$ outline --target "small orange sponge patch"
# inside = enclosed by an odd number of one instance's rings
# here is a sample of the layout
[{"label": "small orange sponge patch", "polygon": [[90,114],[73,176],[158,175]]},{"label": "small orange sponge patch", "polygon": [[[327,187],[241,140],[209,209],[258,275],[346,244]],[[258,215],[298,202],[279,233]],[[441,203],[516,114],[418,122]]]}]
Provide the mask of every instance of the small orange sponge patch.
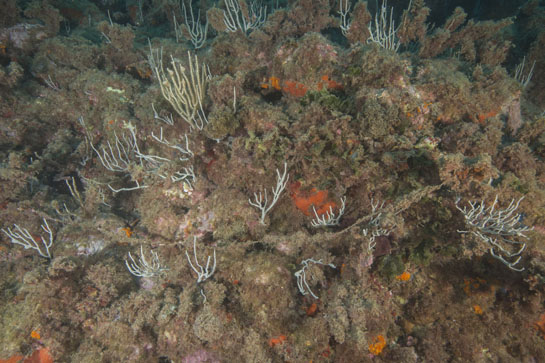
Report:
[{"label": "small orange sponge patch", "polygon": [[380,355],[386,345],[386,341],[384,337],[381,335],[379,335],[373,339],[373,343],[369,345],[369,352],[375,355]]},{"label": "small orange sponge patch", "polygon": [[320,216],[332,209],[336,208],[336,204],[332,201],[328,201],[328,190],[317,190],[316,188],[312,188],[309,192],[299,191],[300,183],[295,183],[290,187],[291,191],[291,195],[296,207],[304,214],[308,216],[313,215],[315,207],[316,213]]},{"label": "small orange sponge patch", "polygon": [[15,355],[5,360],[0,359],[0,363],[52,363],[54,362],[53,358],[49,352],[49,348],[42,348],[35,351],[30,356],[26,358],[20,355]]},{"label": "small orange sponge patch", "polygon": [[39,333],[39,331],[35,331],[33,330],[30,335],[32,338],[36,339],[40,339],[41,337]]},{"label": "small orange sponge patch", "polygon": [[410,280],[411,276],[412,275],[408,272],[406,271],[401,274],[397,276],[396,277],[397,280],[402,281],[406,281]]},{"label": "small orange sponge patch", "polygon": [[121,228],[121,230],[125,232],[126,235],[129,239],[132,236],[133,232],[131,228],[129,227],[124,227],[126,228]]},{"label": "small orange sponge patch", "polygon": [[280,335],[276,338],[271,338],[269,341],[269,346],[272,347],[273,347],[279,344],[281,344],[288,338],[284,335]]},{"label": "small orange sponge patch", "polygon": [[539,320],[534,323],[535,329],[539,331],[538,332],[542,334],[543,339],[545,339],[545,314],[541,314]]}]

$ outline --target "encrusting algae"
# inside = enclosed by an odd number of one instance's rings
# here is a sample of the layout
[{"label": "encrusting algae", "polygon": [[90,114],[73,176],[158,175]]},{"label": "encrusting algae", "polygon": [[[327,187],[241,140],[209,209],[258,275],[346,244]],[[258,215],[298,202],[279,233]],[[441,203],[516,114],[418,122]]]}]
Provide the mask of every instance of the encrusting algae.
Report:
[{"label": "encrusting algae", "polygon": [[545,355],[545,262],[545,90],[545,9],[541,1],[527,0],[466,2],[318,0],[90,1],[6,0],[0,1],[0,326],[0,362],[414,362],[540,361]]}]

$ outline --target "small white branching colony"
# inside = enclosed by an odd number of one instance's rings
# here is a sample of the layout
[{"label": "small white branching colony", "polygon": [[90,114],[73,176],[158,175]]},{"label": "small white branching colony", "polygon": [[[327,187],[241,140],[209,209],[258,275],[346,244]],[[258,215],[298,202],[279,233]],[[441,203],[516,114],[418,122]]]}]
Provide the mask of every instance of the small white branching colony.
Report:
[{"label": "small white branching colony", "polygon": [[245,0],[224,0],[226,10],[223,11],[225,28],[229,32],[235,32],[241,30],[245,35],[260,27],[264,24],[267,18],[267,7],[261,5],[254,0],[249,7]]},{"label": "small white branching colony", "polygon": [[275,205],[286,186],[289,179],[289,174],[287,174],[287,163],[284,163],[284,170],[283,174],[280,174],[280,170],[276,169],[277,176],[277,180],[276,187],[272,189],[273,199],[269,205],[268,201],[267,191],[265,188],[264,193],[258,192],[260,194],[254,193],[254,197],[255,201],[249,200],[249,204],[259,209],[261,213],[260,223],[264,225],[265,216],[272,208]]},{"label": "small white branching colony", "polygon": [[130,273],[138,277],[147,277],[145,278],[153,277],[158,275],[162,272],[168,270],[165,266],[161,265],[157,252],[151,251],[151,260],[149,261],[147,260],[142,246],[140,248],[140,256],[135,260],[129,251],[128,255],[130,260],[125,260],[125,263]]},{"label": "small white branching colony", "polygon": [[388,236],[392,231],[395,225],[390,228],[385,228],[381,226],[381,221],[383,213],[384,202],[376,201],[375,203],[373,199],[371,201],[371,214],[373,217],[368,224],[368,226],[362,229],[363,236],[368,238],[368,245],[367,250],[371,253],[376,245],[376,238],[382,236]]},{"label": "small white branching colony", "polygon": [[395,27],[395,23],[393,19],[393,7],[389,8],[390,12],[388,19],[388,11],[387,2],[386,0],[382,2],[380,12],[374,16],[374,27],[372,21],[369,25],[368,28],[370,35],[369,39],[366,41],[369,43],[374,43],[385,49],[391,50],[395,52],[399,49],[400,43],[397,37],[397,32],[398,28]]},{"label": "small white branching colony", "polygon": [[311,221],[311,225],[315,228],[325,226],[323,227],[335,226],[339,225],[341,217],[344,215],[345,207],[346,197],[341,197],[341,206],[338,211],[338,214],[335,214],[332,207],[330,206],[328,211],[319,216],[314,206],[313,207],[314,215],[315,213],[315,218]]},{"label": "small white branching colony", "polygon": [[52,258],[51,254],[49,250],[52,245],[53,239],[53,234],[45,218],[43,218],[43,223],[40,227],[49,235],[47,240],[42,236],[40,236],[41,241],[31,235],[29,231],[25,228],[22,228],[15,223],[13,232],[9,227],[7,230],[1,229],[11,240],[11,243],[20,245],[27,249],[33,249],[37,251],[40,256],[50,259]]},{"label": "small white branching colony", "polygon": [[527,86],[531,79],[533,74],[534,67],[536,62],[534,61],[529,71],[525,74],[524,70],[525,64],[525,57],[523,57],[523,59],[521,63],[516,66],[514,77],[521,85],[524,89]]},{"label": "small white branching colony", "polygon": [[493,257],[499,260],[511,269],[517,271],[523,271],[524,268],[515,266],[520,262],[522,253],[526,247],[526,243],[516,239],[528,239],[525,233],[533,229],[520,223],[522,218],[520,213],[515,213],[523,197],[516,201],[513,199],[505,209],[495,209],[498,201],[498,196],[496,196],[494,201],[490,207],[486,207],[484,201],[478,202],[474,201],[469,203],[469,208],[465,205],[463,209],[458,205],[460,198],[456,202],[456,208],[464,214],[466,225],[471,228],[457,232],[462,233],[470,233],[486,243],[489,247],[489,251]]},{"label": "small white branching colony", "polygon": [[[184,15],[186,29],[192,43],[195,49],[199,49],[205,44],[209,22],[207,16],[206,19],[205,25],[202,25],[200,18],[200,8],[197,12],[196,20],[193,10],[192,5],[192,1],[189,1],[189,17],[185,5],[185,1],[182,1],[182,8]],[[176,20],[176,18],[173,14],[173,20],[175,29],[176,41],[180,43],[180,38],[184,36],[184,32]]]},{"label": "small white branching colony", "polygon": [[313,298],[318,299],[318,296],[313,293],[310,287],[307,282],[306,270],[309,266],[309,263],[315,264],[326,265],[330,267],[335,269],[336,267],[333,263],[327,264],[323,263],[321,259],[317,260],[310,258],[301,262],[303,266],[300,270],[296,271],[294,274],[297,280],[297,285],[299,290],[302,295],[310,294]]},{"label": "small white branching colony", "polygon": [[349,0],[339,0],[339,9],[338,13],[341,17],[340,22],[340,28],[342,32],[342,34],[346,37],[351,25],[351,23],[349,19],[348,18],[350,10],[350,5]]},{"label": "small white branching colony", "polygon": [[159,82],[163,97],[169,102],[179,116],[193,128],[201,130],[209,123],[203,108],[203,104],[206,93],[207,85],[212,76],[207,65],[205,64],[200,65],[197,56],[192,57],[188,51],[188,69],[183,65],[181,61],[171,56],[171,67],[165,70],[163,64],[162,49],[153,49],[150,43],[150,53],[148,57],[148,61],[155,77]]},{"label": "small white branching colony", "polygon": [[[194,237],[193,242],[193,254],[195,262],[195,265],[193,264],[189,255],[187,251],[185,252],[186,256],[191,268],[197,275],[197,284],[205,281],[213,275],[215,271],[216,267],[216,253],[215,248],[213,254],[213,262],[211,266],[210,264],[211,260],[211,256],[208,256],[205,268],[199,264],[196,252],[196,237]],[[201,288],[200,292],[204,299],[204,302],[206,302],[206,296]]]}]

